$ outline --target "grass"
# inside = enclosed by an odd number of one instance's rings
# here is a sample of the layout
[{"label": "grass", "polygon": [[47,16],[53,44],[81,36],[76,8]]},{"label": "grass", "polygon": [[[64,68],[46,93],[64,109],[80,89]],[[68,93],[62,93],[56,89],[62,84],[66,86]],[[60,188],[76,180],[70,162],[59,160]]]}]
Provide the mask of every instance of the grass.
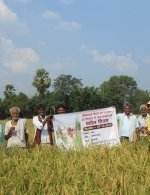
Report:
[{"label": "grass", "polygon": [[[51,147],[51,149],[44,148],[40,149],[38,148],[26,150],[21,149],[7,150],[0,150],[0,194],[3,195],[29,195],[48,195],[46,194],[55,195],[135,195],[133,194],[142,195],[147,195],[150,191],[150,155],[147,146],[147,141],[132,143],[124,141],[121,146],[111,148],[99,146],[93,147],[86,149],[83,148],[79,151],[70,150],[66,151],[61,150],[55,146]],[[31,120],[28,120],[28,124],[30,139],[31,141],[33,138],[34,129]],[[7,121],[1,121],[4,123]]]}]

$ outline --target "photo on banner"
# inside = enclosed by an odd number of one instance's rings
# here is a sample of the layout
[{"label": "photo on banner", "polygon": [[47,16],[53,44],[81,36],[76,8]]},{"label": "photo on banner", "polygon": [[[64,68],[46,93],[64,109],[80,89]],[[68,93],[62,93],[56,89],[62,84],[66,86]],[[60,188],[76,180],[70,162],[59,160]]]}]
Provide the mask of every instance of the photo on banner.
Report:
[{"label": "photo on banner", "polygon": [[104,108],[100,109],[77,112],[65,114],[54,115],[54,121],[53,119],[54,127],[54,132],[56,143],[58,147],[63,147],[67,149],[74,149],[76,150],[81,148],[82,147],[87,147],[90,145],[100,145],[98,144],[112,146],[120,145],[120,141],[118,131],[118,127],[116,117],[116,112],[115,108],[110,107],[108,108]]}]

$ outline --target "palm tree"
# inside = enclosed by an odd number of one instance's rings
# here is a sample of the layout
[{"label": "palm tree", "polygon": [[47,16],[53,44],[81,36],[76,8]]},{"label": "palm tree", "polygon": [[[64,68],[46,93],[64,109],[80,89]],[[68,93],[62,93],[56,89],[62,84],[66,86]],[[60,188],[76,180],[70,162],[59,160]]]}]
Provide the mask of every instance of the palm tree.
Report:
[{"label": "palm tree", "polygon": [[32,85],[37,88],[37,91],[40,92],[38,93],[42,95],[42,100],[41,100],[43,104],[44,94],[47,90],[47,88],[49,88],[51,84],[51,79],[49,78],[49,74],[46,70],[42,68],[43,69],[40,69],[36,70],[36,75],[35,75],[33,80]]},{"label": "palm tree", "polygon": [[13,85],[11,84],[7,84],[5,87],[5,91],[3,92],[6,99],[7,99],[15,95],[15,91],[16,91]]}]

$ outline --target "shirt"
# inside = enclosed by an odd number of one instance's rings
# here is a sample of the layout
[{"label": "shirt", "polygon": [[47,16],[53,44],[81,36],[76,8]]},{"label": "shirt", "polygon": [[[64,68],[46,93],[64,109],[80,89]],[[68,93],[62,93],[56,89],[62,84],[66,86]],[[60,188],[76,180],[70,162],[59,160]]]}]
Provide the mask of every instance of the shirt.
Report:
[{"label": "shirt", "polygon": [[122,124],[119,125],[121,125],[119,129],[120,129],[120,136],[125,136],[130,138],[130,140],[131,140],[134,138],[130,136],[132,135],[133,137],[133,132],[135,132],[135,129],[138,128],[139,128],[138,120],[137,120],[136,116],[131,113],[130,112],[130,116],[129,119],[125,113],[119,113],[121,114],[117,114],[117,120],[121,122],[122,119]]},{"label": "shirt", "polygon": [[33,117],[33,126],[34,124],[35,132],[34,136],[35,138],[36,130],[36,129],[40,129],[41,131],[41,143],[50,143],[50,138],[49,137],[47,123],[44,125],[44,128],[42,123],[45,119],[46,117],[46,115],[44,119],[42,118],[41,117],[42,122],[39,121],[38,116],[34,116],[36,117]]},{"label": "shirt", "polygon": [[[147,127],[147,120],[149,116],[149,114],[146,114],[148,115],[144,118],[141,114],[138,118],[139,127]],[[147,136],[147,135],[141,132],[140,131],[140,136]]]},{"label": "shirt", "polygon": [[[15,146],[26,147],[25,134],[26,133],[28,133],[28,130],[26,124],[26,120],[21,118],[19,118],[16,127],[15,125],[15,130],[11,132],[10,137],[8,140],[7,145],[7,147]],[[10,129],[10,127],[14,126],[11,123],[11,121],[8,121],[5,126],[5,135],[7,135]]]}]

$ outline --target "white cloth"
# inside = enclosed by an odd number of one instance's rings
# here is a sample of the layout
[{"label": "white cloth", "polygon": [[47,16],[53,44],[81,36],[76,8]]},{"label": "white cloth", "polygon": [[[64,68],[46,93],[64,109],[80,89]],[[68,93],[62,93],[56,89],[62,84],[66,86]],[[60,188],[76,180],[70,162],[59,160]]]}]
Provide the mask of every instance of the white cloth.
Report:
[{"label": "white cloth", "polygon": [[19,118],[16,126],[14,126],[10,123],[13,121],[8,121],[5,125],[5,135],[7,135],[10,129],[10,127],[15,127],[15,131],[12,132],[9,139],[8,138],[7,144],[7,148],[13,146],[15,146],[26,147],[25,134],[26,133],[28,133],[28,131],[26,123],[26,119]]},{"label": "white cloth", "polygon": [[[136,128],[139,128],[138,120],[137,120],[136,116],[131,113],[129,118],[130,120],[129,136],[129,140],[132,141],[133,141],[133,138]],[[124,120],[124,118],[126,114],[124,113],[120,113],[122,114],[117,114],[117,121],[118,119],[120,123],[119,126],[119,135],[121,138],[122,134],[122,128]]]},{"label": "white cloth", "polygon": [[50,138],[49,137],[47,123],[44,125],[44,128],[42,123],[46,117],[46,115],[44,119],[43,120],[41,116],[41,118],[42,122],[40,122],[38,118],[38,116],[34,116],[36,117],[33,117],[33,123],[35,131],[34,138],[36,134],[36,129],[42,130],[41,131],[41,143],[50,143]]}]

